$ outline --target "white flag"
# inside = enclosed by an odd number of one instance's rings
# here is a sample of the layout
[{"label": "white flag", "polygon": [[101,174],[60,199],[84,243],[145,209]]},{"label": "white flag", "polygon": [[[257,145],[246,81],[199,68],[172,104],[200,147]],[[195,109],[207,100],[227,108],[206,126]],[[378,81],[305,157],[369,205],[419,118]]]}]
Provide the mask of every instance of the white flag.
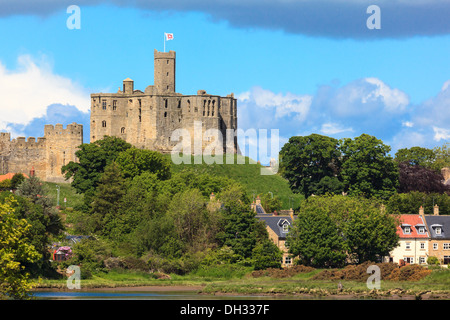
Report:
[{"label": "white flag", "polygon": [[166,42],[168,40],[173,40],[173,33],[165,33]]}]

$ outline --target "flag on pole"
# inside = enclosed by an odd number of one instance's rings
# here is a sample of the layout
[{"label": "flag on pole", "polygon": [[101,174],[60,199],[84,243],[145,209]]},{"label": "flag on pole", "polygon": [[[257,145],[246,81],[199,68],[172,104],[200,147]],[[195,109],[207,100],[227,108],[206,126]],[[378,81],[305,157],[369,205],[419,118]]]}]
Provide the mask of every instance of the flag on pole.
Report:
[{"label": "flag on pole", "polygon": [[165,37],[166,41],[171,40],[173,40],[173,33],[165,33]]}]

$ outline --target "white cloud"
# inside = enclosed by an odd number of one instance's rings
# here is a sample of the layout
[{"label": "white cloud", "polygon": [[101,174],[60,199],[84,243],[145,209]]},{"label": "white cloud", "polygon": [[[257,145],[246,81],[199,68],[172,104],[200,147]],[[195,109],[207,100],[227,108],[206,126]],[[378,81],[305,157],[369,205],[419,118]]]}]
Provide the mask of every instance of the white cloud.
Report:
[{"label": "white cloud", "polygon": [[365,81],[376,86],[376,89],[371,91],[368,95],[362,98],[362,101],[365,103],[371,100],[375,100],[379,98],[384,102],[385,109],[390,112],[404,111],[406,106],[409,104],[409,98],[405,93],[398,89],[392,89],[382,81],[376,78],[365,78]]},{"label": "white cloud", "polygon": [[403,121],[402,124],[402,126],[407,127],[413,127],[414,125],[414,123],[409,121]]},{"label": "white cloud", "polygon": [[301,121],[305,119],[308,113],[312,100],[312,96],[308,95],[299,95],[288,93],[284,95],[280,93],[276,94],[270,90],[266,90],[260,87],[253,87],[251,90],[238,95],[238,99],[243,103],[251,103],[260,108],[263,109],[275,111],[274,116],[276,119],[291,115],[299,121]]},{"label": "white cloud", "polygon": [[72,105],[83,112],[88,112],[90,105],[89,93],[83,88],[68,78],[55,74],[47,60],[44,58],[37,62],[30,55],[20,55],[17,60],[17,68],[14,70],[8,70],[0,61],[0,130],[8,129],[6,124],[11,123],[26,125],[35,118],[44,116],[49,105],[57,103],[64,105]]},{"label": "white cloud", "polygon": [[336,123],[324,123],[323,125],[322,123],[321,131],[322,133],[328,135],[332,135],[344,132],[351,132],[354,130],[350,127],[351,128],[344,128],[338,124]]},{"label": "white cloud", "polygon": [[445,140],[449,140],[450,138],[450,129],[447,129],[435,127],[433,125],[434,136],[435,137],[433,137],[435,141]]}]

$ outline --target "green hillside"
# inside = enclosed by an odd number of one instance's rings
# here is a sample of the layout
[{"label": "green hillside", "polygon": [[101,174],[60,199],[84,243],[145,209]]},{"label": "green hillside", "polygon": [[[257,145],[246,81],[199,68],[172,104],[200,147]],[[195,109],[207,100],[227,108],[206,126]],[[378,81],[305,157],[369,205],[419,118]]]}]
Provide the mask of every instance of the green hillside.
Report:
[{"label": "green hillside", "polygon": [[[176,164],[171,161],[173,172],[190,171],[228,177],[238,182],[246,188],[248,194],[251,199],[255,198],[259,194],[263,194],[271,192],[281,200],[283,204],[283,209],[298,208],[300,202],[304,197],[298,194],[294,194],[290,189],[287,181],[277,174],[265,175],[261,175],[261,170],[268,172],[268,169],[256,163],[249,163],[249,158],[239,157],[240,161],[246,163],[242,164],[238,163],[238,159],[236,155],[232,164],[226,164],[225,160],[220,164],[209,164],[203,163],[199,164],[195,164],[195,159],[191,156],[191,164]],[[57,186],[60,186],[59,203],[61,207],[73,207],[77,205],[81,205],[83,201],[82,195],[76,193],[69,183],[54,183],[46,182],[50,194],[56,206],[57,202]],[[63,202],[66,197],[67,203]]]},{"label": "green hillside", "polygon": [[[283,202],[283,209],[297,208],[304,197],[298,194],[294,194],[290,189],[287,180],[276,174],[266,175],[261,174],[261,170],[266,173],[270,172],[267,168],[251,161],[250,163],[249,157],[235,156],[232,164],[226,164],[225,156],[222,164],[212,163],[214,164],[208,164],[204,162],[200,164],[195,164],[195,160],[200,162],[199,158],[195,159],[192,155],[191,160],[191,164],[181,163],[183,164],[176,164],[171,161],[173,172],[192,171],[199,173],[207,173],[215,175],[228,177],[240,183],[247,189],[248,195],[252,198],[259,194],[271,192]],[[238,163],[238,158],[240,162],[246,162],[243,164]]]}]

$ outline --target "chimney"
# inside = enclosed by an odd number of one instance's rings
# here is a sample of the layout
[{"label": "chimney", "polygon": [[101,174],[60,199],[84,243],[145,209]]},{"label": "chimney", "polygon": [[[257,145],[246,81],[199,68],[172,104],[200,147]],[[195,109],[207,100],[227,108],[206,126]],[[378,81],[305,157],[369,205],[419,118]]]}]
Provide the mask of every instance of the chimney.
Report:
[{"label": "chimney", "polygon": [[424,210],[423,206],[420,206],[419,211],[419,215],[423,217],[424,217]]},{"label": "chimney", "polygon": [[437,216],[439,215],[439,208],[437,204],[433,207],[433,214]]},{"label": "chimney", "polygon": [[294,221],[294,212],[292,208],[290,208],[289,212],[289,216],[290,216],[292,221]]}]

